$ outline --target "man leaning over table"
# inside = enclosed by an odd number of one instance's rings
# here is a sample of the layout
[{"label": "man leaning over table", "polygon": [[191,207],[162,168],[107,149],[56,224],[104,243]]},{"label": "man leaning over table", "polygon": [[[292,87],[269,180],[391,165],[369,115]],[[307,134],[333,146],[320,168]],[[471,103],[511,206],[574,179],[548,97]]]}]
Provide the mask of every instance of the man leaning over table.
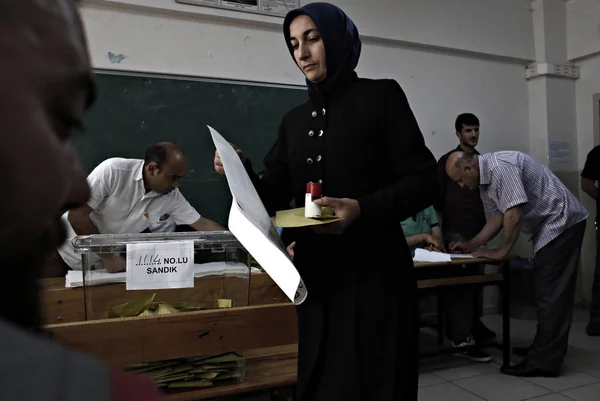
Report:
[{"label": "man leaning over table", "polygon": [[[466,287],[458,289],[447,289],[439,294],[443,299],[444,310],[437,312],[444,315],[446,334],[459,355],[476,362],[488,362],[492,359],[490,355],[479,348],[473,338],[474,316],[472,312],[474,306],[475,292],[473,288]],[[414,215],[401,222],[401,226],[405,235],[408,245],[413,253],[418,248],[425,248],[432,251],[444,251],[442,233],[438,223],[436,212],[432,205]],[[417,279],[431,279],[443,276],[447,277],[450,268],[444,267],[436,270],[425,270],[417,269]],[[456,268],[451,271],[460,275],[462,269]]]},{"label": "man leaning over table", "polygon": [[[452,251],[473,252],[474,256],[500,260],[506,258],[516,242],[521,231],[529,235],[533,244],[534,258],[534,280],[538,319],[537,332],[532,345],[526,351],[526,359],[518,365],[502,368],[501,372],[514,376],[529,377],[555,377],[560,374],[561,366],[568,347],[568,337],[572,321],[575,290],[581,248],[588,212],[577,199],[553,173],[540,163],[524,153],[513,151],[506,151],[479,155],[458,151],[449,156],[446,166],[448,176],[460,185],[475,188],[479,187],[484,206],[491,215],[482,231],[470,241],[456,241],[449,246]],[[500,249],[478,249],[498,234],[503,227],[504,231]]]},{"label": "man leaning over table", "polygon": [[[176,145],[168,142],[152,145],[146,152],[144,160],[138,159],[110,158],[101,163],[86,177],[92,194],[84,206],[66,212],[62,217],[68,229],[67,239],[58,249],[58,253],[49,264],[48,270],[61,270],[51,265],[66,264],[65,269],[81,270],[81,256],[76,253],[70,240],[77,235],[136,233],[154,230],[162,224],[168,224],[171,220],[174,225],[188,225],[197,231],[216,231],[225,230],[222,226],[200,215],[189,203],[178,189],[180,181],[187,173],[185,153]],[[102,262],[104,268],[111,273],[125,270],[125,259],[117,253],[92,258],[93,263]]]}]

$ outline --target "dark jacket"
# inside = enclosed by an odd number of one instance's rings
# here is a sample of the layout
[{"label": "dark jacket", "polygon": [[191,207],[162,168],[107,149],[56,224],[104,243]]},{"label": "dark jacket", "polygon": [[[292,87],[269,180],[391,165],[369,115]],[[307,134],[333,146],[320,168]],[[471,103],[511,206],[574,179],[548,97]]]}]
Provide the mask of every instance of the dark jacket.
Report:
[{"label": "dark jacket", "polygon": [[297,241],[294,261],[308,289],[308,299],[297,308],[299,336],[298,399],[314,401],[338,399],[380,401],[417,400],[418,334],[416,283],[411,255],[399,222],[433,204],[437,188],[435,159],[426,145],[405,95],[396,81],[360,79],[352,74],[327,91],[310,91],[310,100],[285,115],[276,142],[264,160],[265,170],[262,179],[252,174],[254,184],[270,214],[287,207],[292,198],[298,206],[304,205],[306,182],[322,180],[324,196],[358,199],[362,215],[341,235],[318,235],[310,228],[284,229],[284,242]]},{"label": "dark jacket", "polygon": [[[392,80],[357,79],[355,75],[350,77],[334,96],[325,96],[320,92],[312,92],[309,101],[291,111],[283,118],[276,142],[264,160],[265,170],[262,180],[254,179],[260,196],[271,215],[277,210],[285,209],[293,198],[298,206],[304,205],[306,182],[322,180],[324,196],[358,199],[361,211],[360,218],[342,236],[345,240],[379,247],[382,241],[393,244],[408,255],[408,249],[401,241],[403,237],[399,222],[413,215],[433,203],[436,191],[435,159],[424,143],[423,138],[405,95],[398,83]],[[310,228],[296,231],[292,237],[316,244],[322,241]]]}]

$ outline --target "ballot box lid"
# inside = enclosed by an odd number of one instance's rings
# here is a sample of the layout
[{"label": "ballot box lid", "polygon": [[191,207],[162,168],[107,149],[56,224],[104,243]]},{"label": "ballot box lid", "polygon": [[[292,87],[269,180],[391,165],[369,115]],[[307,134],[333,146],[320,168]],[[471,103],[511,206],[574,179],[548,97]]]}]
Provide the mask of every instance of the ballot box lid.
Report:
[{"label": "ballot box lid", "polygon": [[233,234],[229,231],[206,231],[202,232],[171,232],[128,234],[102,234],[79,236],[74,237],[71,242],[76,252],[81,254],[90,253],[110,253],[125,252],[128,244],[150,242],[165,242],[186,241],[190,240],[194,241],[194,250],[201,250],[224,251],[228,249],[243,248],[241,244]]}]

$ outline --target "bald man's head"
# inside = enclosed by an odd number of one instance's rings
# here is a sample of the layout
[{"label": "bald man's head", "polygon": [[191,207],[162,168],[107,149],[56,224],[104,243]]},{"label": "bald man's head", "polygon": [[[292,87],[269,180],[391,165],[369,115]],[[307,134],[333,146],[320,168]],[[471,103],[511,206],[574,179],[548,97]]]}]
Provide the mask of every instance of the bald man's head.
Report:
[{"label": "bald man's head", "polygon": [[479,185],[479,169],[478,156],[473,153],[459,151],[451,153],[446,162],[446,171],[450,179],[454,181],[462,187],[467,187],[471,189],[476,189]]},{"label": "bald man's head", "polygon": [[167,194],[178,187],[181,179],[186,175],[187,171],[186,158],[183,150],[173,143],[169,142],[161,142],[152,146],[146,151],[144,167],[144,182],[147,190],[151,190],[163,194]]}]

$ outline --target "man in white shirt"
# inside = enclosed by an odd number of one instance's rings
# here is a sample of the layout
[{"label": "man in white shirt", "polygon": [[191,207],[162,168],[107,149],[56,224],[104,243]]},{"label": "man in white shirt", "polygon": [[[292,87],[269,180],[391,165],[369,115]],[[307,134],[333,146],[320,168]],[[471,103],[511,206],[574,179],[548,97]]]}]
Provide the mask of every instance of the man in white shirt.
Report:
[{"label": "man in white shirt", "polygon": [[[102,162],[86,177],[92,193],[86,205],[66,212],[62,217],[68,228],[67,240],[58,249],[61,259],[72,269],[81,270],[81,255],[76,253],[70,240],[77,235],[136,233],[162,226],[189,225],[198,231],[221,231],[223,227],[212,221],[203,217],[191,206],[178,189],[180,181],[187,173],[186,158],[182,150],[174,144],[165,142],[154,145],[147,150],[144,160],[136,159],[112,158]],[[110,272],[117,272],[125,269],[125,259],[118,255],[98,255],[98,258],[92,258],[91,263],[102,261],[105,269]]]}]

